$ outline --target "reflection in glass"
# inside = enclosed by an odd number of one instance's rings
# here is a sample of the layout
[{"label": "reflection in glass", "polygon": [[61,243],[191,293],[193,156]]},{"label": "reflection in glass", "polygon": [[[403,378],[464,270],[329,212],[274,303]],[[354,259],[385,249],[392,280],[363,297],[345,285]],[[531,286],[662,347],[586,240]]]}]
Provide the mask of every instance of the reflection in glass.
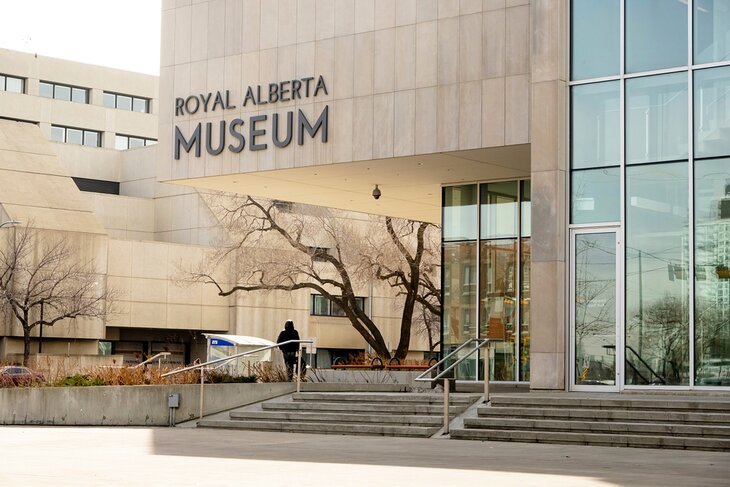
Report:
[{"label": "reflection in glass", "polygon": [[115,137],[115,149],[118,150],[125,150],[129,148],[129,138],[125,136],[117,135]]},{"label": "reflection in glass", "polygon": [[574,86],[571,90],[571,162],[572,168],[584,168],[610,166],[619,164],[620,156],[620,116],[619,81],[608,82]]},{"label": "reflection in glass", "polygon": [[698,70],[694,72],[694,105],[695,157],[730,156],[730,67]]},{"label": "reflection in glass", "polygon": [[626,72],[633,73],[687,65],[687,46],[688,10],[687,1],[667,0],[626,0],[625,10],[626,36]]},{"label": "reflection in glass", "polygon": [[615,385],[616,309],[616,240],[615,233],[575,234],[575,279],[574,283],[575,347],[575,385]]},{"label": "reflection in glass", "polygon": [[133,101],[133,108],[132,106],[133,111],[137,112],[144,113],[148,112],[147,105],[147,100],[139,98],[134,98]]},{"label": "reflection in glass", "polygon": [[67,128],[66,131],[66,143],[72,144],[76,144],[81,145],[83,141],[83,134],[82,130],[77,129]]},{"label": "reflection in glass", "polygon": [[72,88],[72,100],[73,102],[82,103],[87,103],[87,90],[80,88]]},{"label": "reflection in glass", "polygon": [[19,78],[11,77],[6,77],[6,91],[11,92],[19,93],[21,94],[25,92],[23,86],[24,84],[24,80]]},{"label": "reflection in glass", "polygon": [[65,129],[61,127],[53,126],[51,126],[51,140],[53,141],[60,142],[64,142],[65,140]]},{"label": "reflection in glass", "polygon": [[521,202],[520,217],[521,225],[521,235],[528,238],[531,234],[531,180],[524,180],[520,182],[521,194],[520,198]]},{"label": "reflection in glass", "polygon": [[619,74],[619,46],[620,24],[619,20],[620,8],[620,0],[573,0],[571,7],[571,79],[575,80],[595,78]]},{"label": "reflection in glass", "polygon": [[730,386],[730,159],[695,161],[695,332],[695,381],[696,385],[719,386]]},{"label": "reflection in glass", "polygon": [[520,364],[519,369],[519,380],[524,381],[529,381],[530,377],[530,336],[529,332],[530,316],[530,285],[531,275],[530,271],[531,253],[531,242],[529,238],[522,238],[521,264],[520,311],[520,326],[519,349]]},{"label": "reflection in glass", "polygon": [[[443,243],[443,298],[444,302],[443,317],[443,350],[445,356],[469,338],[476,338],[476,304],[477,282],[476,242],[468,243]],[[474,359],[464,361],[457,372],[457,378],[464,380],[476,380],[476,358],[473,354]]]},{"label": "reflection in glass", "polygon": [[5,80],[5,76],[0,75],[0,90],[3,90],[3,92],[6,88]]},{"label": "reflection in glass", "polygon": [[471,240],[476,240],[477,236],[477,185],[472,185],[445,187],[443,195],[443,241]]},{"label": "reflection in glass", "polygon": [[66,86],[58,85],[54,85],[54,98],[67,101],[71,101],[71,88]]},{"label": "reflection in glass", "polygon": [[693,15],[694,31],[694,64],[700,64],[730,60],[730,0],[694,0],[694,11]]},{"label": "reflection in glass", "polygon": [[651,384],[684,385],[689,384],[689,294],[688,269],[688,189],[687,162],[627,167],[626,212],[626,377],[626,384]]},{"label": "reflection in glass", "polygon": [[481,198],[480,202],[481,206],[481,238],[513,237],[517,235],[517,193],[518,181],[507,181],[503,182],[490,183],[481,185]]},{"label": "reflection in glass", "polygon": [[144,139],[133,137],[129,137],[129,148],[135,148],[144,147],[145,143]]},{"label": "reflection in glass", "polygon": [[572,171],[571,176],[571,223],[577,224],[592,223],[619,222],[620,216],[620,175],[618,167],[609,168]]},{"label": "reflection in glass", "polygon": [[642,163],[684,159],[688,157],[688,89],[686,72],[632,79],[626,80],[626,150],[628,163]]},{"label": "reflection in glass", "polygon": [[43,82],[39,82],[39,95],[43,97],[49,98],[53,98],[53,85],[48,83]]},{"label": "reflection in glass", "polygon": [[516,239],[483,241],[481,245],[480,288],[480,338],[490,338],[490,379],[500,381],[515,381],[515,357],[516,335],[515,314],[516,302],[516,253],[517,243]]},{"label": "reflection in glass", "polygon": [[92,131],[84,131],[84,145],[94,147],[100,147],[100,134],[96,132]]},{"label": "reflection in glass", "polygon": [[115,108],[116,99],[115,95],[110,93],[104,92],[103,95],[103,105],[108,108]]},{"label": "reflection in glass", "polygon": [[131,110],[132,108],[132,98],[128,96],[121,95],[117,95],[117,108],[125,110]]}]

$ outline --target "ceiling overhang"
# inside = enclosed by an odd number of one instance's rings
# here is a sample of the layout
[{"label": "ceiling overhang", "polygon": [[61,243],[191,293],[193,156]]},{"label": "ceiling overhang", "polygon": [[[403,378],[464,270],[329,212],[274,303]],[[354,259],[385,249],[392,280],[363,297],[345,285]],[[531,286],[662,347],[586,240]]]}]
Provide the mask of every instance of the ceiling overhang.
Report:
[{"label": "ceiling overhang", "polygon": [[[321,165],[178,180],[168,182],[210,190],[229,192],[340,209],[437,223],[441,221],[441,186],[477,181],[512,179],[530,176],[530,144],[517,145],[403,157]],[[371,194],[377,183],[382,196],[376,201]]]}]

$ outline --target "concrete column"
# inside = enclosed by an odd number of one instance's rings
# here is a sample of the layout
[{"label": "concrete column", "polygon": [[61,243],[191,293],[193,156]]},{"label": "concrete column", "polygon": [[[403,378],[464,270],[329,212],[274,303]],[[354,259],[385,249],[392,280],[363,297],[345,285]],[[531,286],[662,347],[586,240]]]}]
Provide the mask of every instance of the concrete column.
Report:
[{"label": "concrete column", "polygon": [[567,98],[567,65],[568,51],[567,40],[568,0],[531,0],[532,27],[531,34],[531,120],[530,124],[531,144],[532,211],[531,306],[531,389],[545,389],[560,390],[565,388],[566,331],[568,327],[566,312],[566,260],[567,156],[567,127],[566,120]]}]

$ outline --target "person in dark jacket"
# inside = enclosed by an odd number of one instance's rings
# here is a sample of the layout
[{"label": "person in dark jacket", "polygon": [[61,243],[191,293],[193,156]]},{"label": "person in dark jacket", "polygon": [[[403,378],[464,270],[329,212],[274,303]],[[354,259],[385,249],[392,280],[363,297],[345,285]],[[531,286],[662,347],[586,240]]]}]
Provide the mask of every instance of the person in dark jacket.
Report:
[{"label": "person in dark jacket", "polygon": [[[301,344],[297,343],[288,343],[288,344],[278,346],[283,354],[289,380],[292,380],[297,361],[297,352]],[[294,324],[292,320],[287,320],[285,323],[284,330],[281,331],[277,339],[277,343],[281,343],[292,340],[301,340],[298,331],[294,328]],[[302,360],[302,368],[304,368],[304,363]]]}]

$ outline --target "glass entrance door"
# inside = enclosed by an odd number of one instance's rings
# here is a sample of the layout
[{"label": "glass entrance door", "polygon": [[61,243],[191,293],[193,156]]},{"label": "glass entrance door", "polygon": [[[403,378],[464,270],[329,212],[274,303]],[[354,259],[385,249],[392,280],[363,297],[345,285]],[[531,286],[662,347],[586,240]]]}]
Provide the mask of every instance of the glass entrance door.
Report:
[{"label": "glass entrance door", "polygon": [[590,390],[613,391],[618,390],[619,361],[617,355],[621,348],[618,344],[619,317],[617,297],[619,255],[616,229],[593,229],[575,229],[571,231],[571,383],[572,390]]}]

